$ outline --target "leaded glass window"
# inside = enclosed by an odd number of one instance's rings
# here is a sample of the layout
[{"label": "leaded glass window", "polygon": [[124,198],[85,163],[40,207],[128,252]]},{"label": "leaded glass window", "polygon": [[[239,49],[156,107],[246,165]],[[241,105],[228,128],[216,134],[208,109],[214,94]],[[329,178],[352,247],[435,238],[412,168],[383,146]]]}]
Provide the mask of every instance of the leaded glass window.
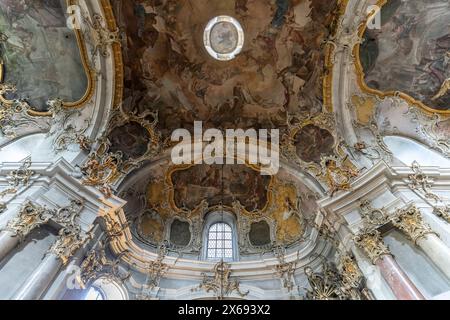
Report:
[{"label": "leaded glass window", "polygon": [[207,259],[212,260],[216,260],[220,259],[229,260],[233,259],[233,239],[232,228],[228,224],[220,222],[221,223],[216,223],[211,226],[208,233]]}]

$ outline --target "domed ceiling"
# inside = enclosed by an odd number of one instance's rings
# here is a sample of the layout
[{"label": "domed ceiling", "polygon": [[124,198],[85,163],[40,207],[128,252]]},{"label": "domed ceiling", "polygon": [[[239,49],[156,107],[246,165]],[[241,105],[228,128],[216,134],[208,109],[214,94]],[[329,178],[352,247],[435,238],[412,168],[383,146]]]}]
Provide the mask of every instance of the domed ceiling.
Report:
[{"label": "domed ceiling", "polygon": [[0,5],[0,57],[0,82],[14,85],[16,90],[7,92],[5,98],[10,101],[18,99],[25,101],[34,111],[48,111],[47,101],[58,97],[68,104],[80,101],[88,90],[88,78],[86,74],[86,66],[82,61],[76,33],[67,28],[65,3],[58,0],[26,0],[22,1],[10,0],[1,0]]},{"label": "domed ceiling", "polygon": [[450,2],[438,0],[422,1],[412,1],[390,0],[381,9],[381,29],[366,29],[360,55],[363,68],[365,74],[364,79],[368,89],[382,95],[391,92],[403,92],[410,96],[430,111],[450,111],[450,36],[448,22],[450,18]]},{"label": "domed ceiling", "polygon": [[[333,125],[323,104],[323,84],[326,73],[326,43],[333,32],[340,9],[338,1],[200,0],[155,1],[133,0],[129,1],[112,1],[116,18],[123,33],[123,53],[125,68],[124,103],[110,130],[110,151],[122,152],[126,160],[145,159],[148,153],[160,154],[170,146],[169,138],[174,130],[184,128],[193,131],[194,121],[203,121],[203,128],[238,129],[280,129],[280,135],[289,142],[299,162],[320,165],[321,157],[333,155],[337,144]],[[143,168],[131,173],[120,188],[120,195],[128,201],[126,211],[138,239],[153,246],[167,239],[180,250],[195,252],[199,250],[202,222],[207,213],[222,210],[234,213],[237,217],[241,253],[260,252],[275,244],[290,245],[302,240],[317,210],[314,200],[318,195],[297,178],[282,170],[274,177],[260,175],[257,167],[243,164],[230,166],[213,165],[175,166],[168,161],[155,165],[144,161]],[[204,46],[203,31],[211,19],[221,15],[233,16],[241,25],[246,36],[242,52],[230,61],[219,61],[210,56]],[[170,234],[185,234],[177,239],[170,239]]]},{"label": "domed ceiling", "polygon": [[[288,114],[306,113],[312,117],[322,112],[322,79],[324,68],[324,43],[328,37],[335,18],[337,1],[296,1],[289,5],[290,1],[241,1],[204,0],[192,1],[134,1],[116,1],[114,7],[119,24],[126,34],[124,43],[125,85],[124,107],[127,111],[141,113],[149,110],[158,112],[158,129],[164,140],[171,135],[172,131],[181,127],[192,128],[194,121],[204,121],[204,128],[285,128]],[[231,15],[239,21],[245,30],[245,43],[241,54],[231,61],[223,62],[212,59],[205,49],[203,42],[203,31],[209,20],[218,15]]]}]

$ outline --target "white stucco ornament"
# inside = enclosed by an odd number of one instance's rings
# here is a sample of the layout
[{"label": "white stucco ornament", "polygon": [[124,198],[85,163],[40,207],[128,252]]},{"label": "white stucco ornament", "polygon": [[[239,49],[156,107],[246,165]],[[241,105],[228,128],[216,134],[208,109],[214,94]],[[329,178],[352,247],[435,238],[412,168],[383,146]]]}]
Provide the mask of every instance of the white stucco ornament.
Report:
[{"label": "white stucco ornament", "polygon": [[234,18],[229,16],[218,16],[209,21],[204,32],[204,44],[207,51],[214,59],[222,61],[229,61],[233,59],[241,52],[244,45],[244,32],[242,27],[238,21]]}]

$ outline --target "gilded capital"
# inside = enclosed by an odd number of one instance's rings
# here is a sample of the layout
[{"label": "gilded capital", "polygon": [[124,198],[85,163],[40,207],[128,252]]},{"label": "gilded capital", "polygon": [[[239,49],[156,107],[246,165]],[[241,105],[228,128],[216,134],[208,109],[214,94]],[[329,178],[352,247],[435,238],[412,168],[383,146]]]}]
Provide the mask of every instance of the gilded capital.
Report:
[{"label": "gilded capital", "polygon": [[436,234],[430,227],[427,223],[424,222],[420,211],[417,207],[413,206],[406,209],[399,210],[396,214],[392,220],[393,224],[415,243],[417,244],[417,241],[429,234]]},{"label": "gilded capital", "polygon": [[90,237],[90,235],[83,235],[81,230],[78,226],[72,227],[67,227],[60,230],[58,239],[52,246],[49,251],[58,257],[62,260],[63,265],[66,265],[69,261],[69,260],[75,253],[79,248],[81,248]]},{"label": "gilded capital", "polygon": [[15,236],[20,238],[20,241],[23,241],[26,236],[32,231],[37,228],[47,223],[51,219],[52,214],[47,208],[28,202],[21,208],[17,217],[10,221],[7,225],[5,229],[13,233]]},{"label": "gilded capital", "polygon": [[378,230],[373,230],[364,232],[354,237],[354,241],[357,246],[360,247],[371,260],[373,264],[376,264],[377,260],[386,255],[392,255],[388,247],[384,243],[380,233]]},{"label": "gilded capital", "polygon": [[358,265],[353,256],[347,255],[341,256],[340,263],[340,269],[344,283],[349,286],[355,288],[359,288],[363,278],[363,275]]}]

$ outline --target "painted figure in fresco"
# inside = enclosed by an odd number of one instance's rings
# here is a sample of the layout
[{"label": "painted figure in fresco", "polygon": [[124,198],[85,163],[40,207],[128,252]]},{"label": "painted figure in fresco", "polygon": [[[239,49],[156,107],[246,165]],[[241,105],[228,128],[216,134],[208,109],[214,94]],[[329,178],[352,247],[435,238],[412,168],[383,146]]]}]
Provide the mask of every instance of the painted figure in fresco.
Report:
[{"label": "painted figure in fresco", "polygon": [[47,110],[47,101],[51,99],[60,98],[65,101],[74,102],[80,99],[86,91],[87,81],[85,71],[82,64],[77,41],[73,32],[67,28],[66,23],[64,1],[56,0],[0,0],[0,29],[8,36],[8,40],[1,45],[1,56],[5,65],[5,75],[4,82],[16,85],[17,89],[16,94],[8,99],[22,99],[29,103],[32,108],[42,112]]},{"label": "painted figure in fresco", "polygon": [[332,197],[336,192],[343,190],[350,190],[351,186],[352,179],[359,175],[359,171],[348,166],[343,164],[346,159],[340,161],[336,158],[332,157],[324,157],[322,160],[322,164],[323,170],[322,175],[329,187],[329,192]]},{"label": "painted figure in fresco", "polygon": [[[194,209],[204,199],[210,199],[210,205],[218,205],[223,202],[224,205],[232,206],[232,202],[239,201],[248,211],[253,211],[264,207],[267,197],[267,188],[270,178],[266,176],[261,176],[258,171],[254,170],[243,165],[224,166],[223,171],[223,181],[222,178],[222,166],[218,165],[198,165],[188,169],[177,171],[172,174],[172,181],[174,186],[175,202],[179,208],[183,208]],[[222,186],[224,192],[222,193]]]},{"label": "painted figure in fresco", "polygon": [[[371,88],[381,91],[398,91],[403,92],[430,107],[437,110],[448,110],[450,106],[450,95],[447,87],[449,83],[445,80],[450,79],[449,55],[450,49],[450,31],[448,24],[450,17],[450,2],[441,0],[419,1],[408,1],[392,0],[382,7],[383,24],[381,30],[367,30],[364,42],[361,47],[361,58],[365,73],[366,84]],[[433,10],[433,15],[428,15],[429,10]]]}]

